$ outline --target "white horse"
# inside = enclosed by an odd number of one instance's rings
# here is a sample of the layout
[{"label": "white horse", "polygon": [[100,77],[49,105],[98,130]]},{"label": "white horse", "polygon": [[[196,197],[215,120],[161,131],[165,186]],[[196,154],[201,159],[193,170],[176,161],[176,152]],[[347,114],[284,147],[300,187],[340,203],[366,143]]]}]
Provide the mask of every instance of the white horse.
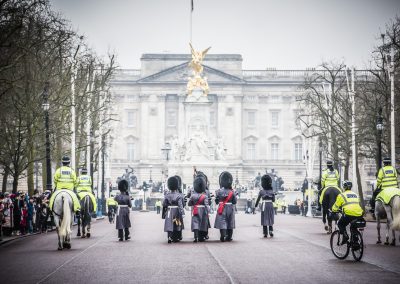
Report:
[{"label": "white horse", "polygon": [[53,211],[54,215],[54,219],[57,231],[58,237],[58,250],[62,250],[64,248],[70,249],[71,247],[70,241],[71,241],[72,226],[73,220],[72,215],[73,217],[73,204],[71,196],[66,192],[58,193],[54,200]]},{"label": "white horse", "polygon": [[375,205],[375,214],[377,223],[377,227],[378,239],[377,244],[381,243],[380,227],[381,219],[387,218],[386,229],[387,229],[386,234],[386,239],[384,244],[389,246],[389,230],[393,231],[392,232],[392,240],[390,245],[395,246],[396,241],[395,240],[395,231],[400,231],[400,196],[394,196],[388,204],[384,204],[381,200],[376,200]]}]

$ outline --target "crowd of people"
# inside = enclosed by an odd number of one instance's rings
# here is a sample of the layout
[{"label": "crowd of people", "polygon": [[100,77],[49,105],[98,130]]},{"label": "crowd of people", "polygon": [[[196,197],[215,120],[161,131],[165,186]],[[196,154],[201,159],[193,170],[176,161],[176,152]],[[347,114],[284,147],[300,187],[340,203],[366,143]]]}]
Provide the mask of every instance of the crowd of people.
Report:
[{"label": "crowd of people", "polygon": [[35,190],[33,195],[31,196],[24,192],[18,192],[14,194],[7,193],[0,193],[0,222],[2,226],[1,233],[5,232],[9,235],[22,235],[31,234],[39,232],[47,232],[47,230],[52,228],[51,216],[50,211],[48,208],[48,198],[51,192],[46,190],[43,194],[39,194],[38,190]]}]

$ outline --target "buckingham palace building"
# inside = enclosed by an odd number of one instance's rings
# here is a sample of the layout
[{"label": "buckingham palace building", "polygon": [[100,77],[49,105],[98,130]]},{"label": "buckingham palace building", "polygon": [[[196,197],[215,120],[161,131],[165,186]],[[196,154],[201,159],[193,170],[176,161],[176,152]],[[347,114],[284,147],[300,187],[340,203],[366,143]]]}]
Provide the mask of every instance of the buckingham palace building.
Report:
[{"label": "buckingham palace building", "polygon": [[111,83],[114,100],[113,111],[115,117],[109,154],[110,177],[112,181],[123,174],[128,167],[134,168],[139,184],[145,181],[164,181],[167,176],[180,175],[184,183],[190,185],[193,180],[194,167],[206,173],[213,187],[217,187],[219,174],[225,170],[231,172],[236,183],[247,186],[260,173],[268,172],[283,178],[285,189],[293,189],[301,186],[306,175],[306,170],[303,158],[305,146],[296,118],[299,107],[296,98],[304,81],[306,70],[242,70],[242,56],[238,54],[210,54],[205,57],[203,74],[207,79],[209,87],[209,95],[199,97],[187,95],[187,82],[191,71],[188,65],[191,59],[191,54],[143,54],[141,58],[141,69],[118,69]]}]

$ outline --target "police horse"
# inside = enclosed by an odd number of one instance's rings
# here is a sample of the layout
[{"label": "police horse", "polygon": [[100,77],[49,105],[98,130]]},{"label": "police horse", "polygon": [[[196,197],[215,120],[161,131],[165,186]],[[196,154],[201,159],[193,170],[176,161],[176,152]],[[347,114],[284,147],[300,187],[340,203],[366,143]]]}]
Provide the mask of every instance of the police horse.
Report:
[{"label": "police horse", "polygon": [[71,247],[71,238],[73,218],[73,202],[71,196],[66,192],[61,192],[57,194],[54,200],[53,209],[54,216],[54,220],[56,227],[58,238],[58,250],[62,250],[63,248],[70,249]]},{"label": "police horse", "polygon": [[[332,221],[334,216],[333,215],[330,211],[332,207],[335,202],[337,197],[340,193],[340,190],[336,187],[328,187],[323,193],[322,208],[323,222],[325,226],[325,230],[326,230],[328,235],[332,233]],[[328,220],[328,225],[326,225],[326,220]]]},{"label": "police horse", "polygon": [[[81,236],[83,238],[90,238],[91,234],[90,232],[91,226],[91,212],[93,212],[93,208],[94,208],[92,201],[89,195],[86,194],[80,201],[81,208],[81,212],[80,213],[77,217],[77,222],[78,228],[77,237]],[[81,228],[82,230],[82,235],[81,232]]]},{"label": "police horse", "polygon": [[377,244],[381,244],[381,236],[380,231],[381,223],[381,219],[387,219],[386,226],[386,234],[385,245],[389,245],[389,232],[391,229],[392,235],[392,240],[390,244],[391,246],[395,246],[395,230],[400,231],[400,196],[396,195],[397,196],[392,197],[389,204],[384,204],[383,200],[377,199],[375,202],[375,214],[377,225],[377,233],[378,237]]}]

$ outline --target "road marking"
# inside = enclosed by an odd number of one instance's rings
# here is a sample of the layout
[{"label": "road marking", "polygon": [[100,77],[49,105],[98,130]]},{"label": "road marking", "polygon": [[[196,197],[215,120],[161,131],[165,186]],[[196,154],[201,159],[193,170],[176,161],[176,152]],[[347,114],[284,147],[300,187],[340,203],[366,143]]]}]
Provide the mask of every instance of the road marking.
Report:
[{"label": "road marking", "polygon": [[210,249],[208,245],[206,245],[206,247],[208,251],[215,260],[220,267],[225,273],[228,277],[230,281],[230,283],[234,284],[235,283],[233,279],[233,278],[228,271],[219,260]]},{"label": "road marking", "polygon": [[[314,245],[317,246],[331,250],[330,245],[323,245],[317,242],[309,240],[310,239],[303,238],[295,234],[290,233],[290,232],[285,230],[279,229],[279,231],[287,234],[293,237],[304,241]],[[365,261],[367,260],[363,259],[362,262],[367,263],[371,265],[375,266],[385,271],[391,272],[396,274],[400,274],[399,272],[385,267],[378,264],[370,261]],[[364,246],[366,246],[365,243]]]},{"label": "road marking", "polygon": [[65,262],[57,268],[52,272],[37,282],[36,282],[37,284],[42,283],[53,275],[63,267],[68,264],[76,258],[81,255],[87,251],[91,248],[98,244],[98,243],[110,234],[112,232],[110,232],[106,234],[93,244],[88,247]]}]

